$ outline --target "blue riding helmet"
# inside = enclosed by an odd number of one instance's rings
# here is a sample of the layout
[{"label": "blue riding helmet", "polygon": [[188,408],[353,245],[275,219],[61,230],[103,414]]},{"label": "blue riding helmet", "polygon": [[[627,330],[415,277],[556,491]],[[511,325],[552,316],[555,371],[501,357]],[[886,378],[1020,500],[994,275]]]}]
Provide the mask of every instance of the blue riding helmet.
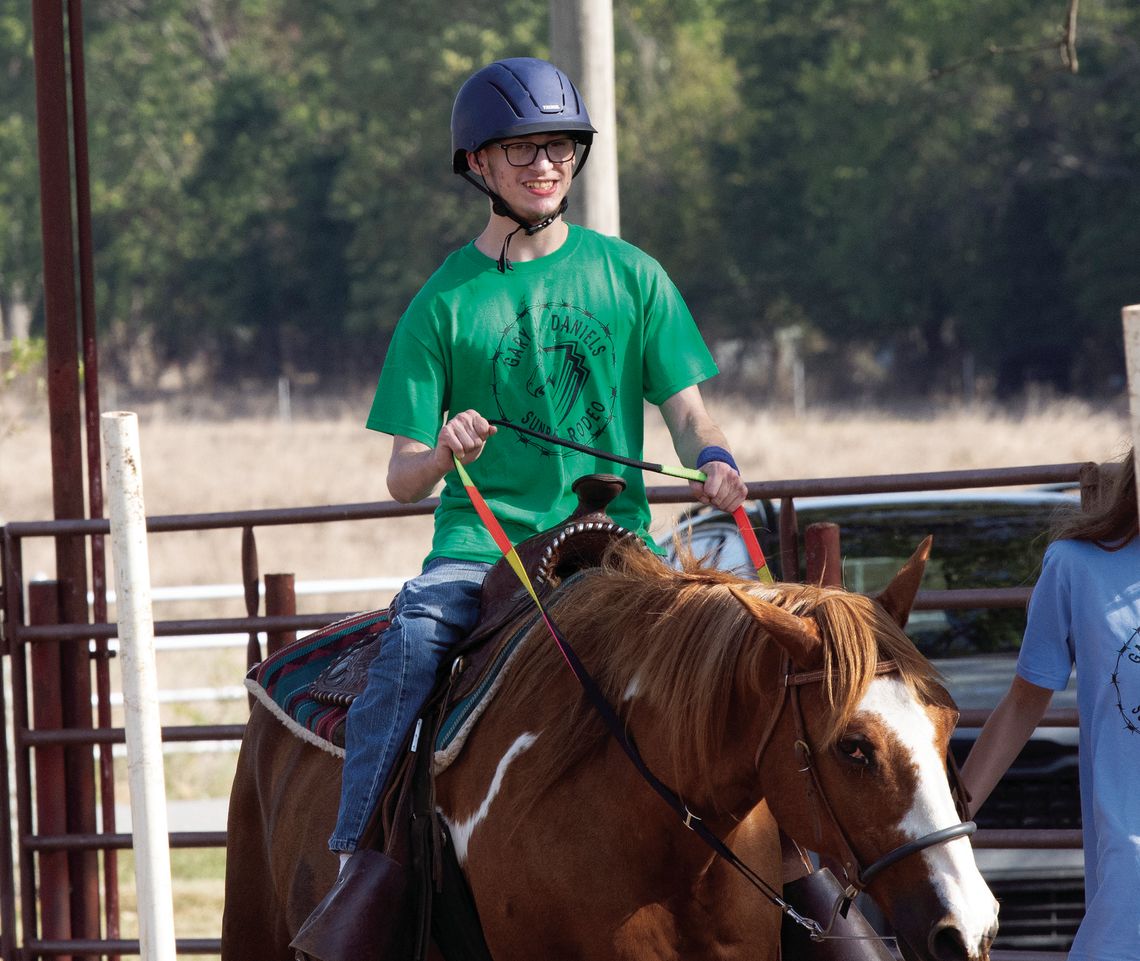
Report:
[{"label": "blue riding helmet", "polygon": [[[464,83],[455,100],[451,121],[453,168],[455,173],[466,176],[468,171],[466,155],[494,141],[537,133],[568,133],[588,148],[596,131],[591,123],[580,93],[566,74],[549,62],[534,58],[511,58],[495,62],[479,70]],[[585,162],[584,153],[575,171],[575,176]]]},{"label": "blue riding helmet", "polygon": [[525,220],[468,168],[467,155],[494,141],[537,133],[566,133],[585,146],[571,176],[577,176],[585,164],[596,129],[592,126],[580,94],[570,78],[551,63],[535,58],[513,58],[497,61],[477,71],[462,86],[454,103],[451,122],[453,170],[490,198],[493,211],[514,221],[519,227],[505,238],[498,261],[498,269],[504,273],[513,267],[507,255],[511,239],[520,229],[531,235],[549,227],[568,208],[565,196],[557,212],[536,223]]}]

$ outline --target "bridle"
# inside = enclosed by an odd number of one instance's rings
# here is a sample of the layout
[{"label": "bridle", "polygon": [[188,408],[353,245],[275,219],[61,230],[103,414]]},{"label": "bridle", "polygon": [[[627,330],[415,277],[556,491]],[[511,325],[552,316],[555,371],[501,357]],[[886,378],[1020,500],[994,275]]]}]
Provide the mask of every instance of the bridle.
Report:
[{"label": "bridle", "polygon": [[[830,914],[827,928],[817,920],[803,916],[767,881],[744,862],[685,803],[679,795],[659,779],[645,763],[624,724],[540,600],[513,545],[457,457],[453,457],[454,464],[475,509],[536,606],[560,653],[581,685],[586,698],[643,779],[679,817],[684,826],[693,831],[717,855],[733,867],[789,919],[807,930],[812,941],[838,937],[829,933],[839,913],[845,916],[852,901],[878,874],[912,854],[975,832],[976,824],[967,820],[902,844],[864,869],[826,796],[813,763],[798,693],[800,686],[824,680],[823,671],[793,672],[790,660],[785,654],[779,698],[759,743],[755,757],[758,768],[786,705],[792,703],[797,733],[796,747],[802,756],[820,806],[830,818],[846,852],[843,868],[848,882]],[[964,815],[966,798],[952,760],[948,760],[959,816]],[[899,671],[896,662],[880,661],[874,672],[878,675]]]},{"label": "bridle", "polygon": [[[976,823],[966,819],[968,798],[952,757],[948,755],[947,771],[958,816],[962,819],[959,823],[936,830],[900,845],[881,856],[869,865],[863,866],[823,787],[808,738],[799,692],[802,686],[823,682],[825,674],[822,670],[798,671],[793,669],[790,659],[785,654],[782,667],[783,682],[778,689],[778,699],[757,747],[754,764],[758,771],[786,706],[790,705],[796,734],[794,747],[801,762],[800,772],[809,776],[810,790],[814,799],[817,824],[820,812],[829,819],[842,849],[840,864],[847,882],[839,910],[845,914],[847,905],[883,871],[910,856],[932,847],[975,833]],[[879,676],[897,673],[900,668],[892,659],[877,663],[875,674]]]}]

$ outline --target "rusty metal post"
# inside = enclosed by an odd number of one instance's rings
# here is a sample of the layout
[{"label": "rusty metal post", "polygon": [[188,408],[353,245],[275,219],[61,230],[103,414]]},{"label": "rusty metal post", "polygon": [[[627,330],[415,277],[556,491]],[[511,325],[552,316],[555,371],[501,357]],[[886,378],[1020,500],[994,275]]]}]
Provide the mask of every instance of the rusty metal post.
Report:
[{"label": "rusty metal post", "polygon": [[1092,511],[1097,508],[1103,491],[1105,479],[1101,464],[1090,462],[1081,467],[1079,475],[1080,506],[1083,511]]},{"label": "rusty metal post", "polygon": [[[291,573],[265,574],[266,617],[291,616],[296,614],[295,576]],[[295,642],[297,638],[296,630],[267,631],[266,656],[270,656],[279,650]]]},{"label": "rusty metal post", "polygon": [[[10,654],[14,756],[13,763],[16,810],[16,829],[20,892],[19,905],[20,921],[23,932],[36,931],[38,904],[35,892],[35,878],[33,857],[23,840],[32,833],[30,752],[25,739],[30,722],[28,700],[29,686],[25,645],[20,638],[25,612],[23,601],[23,565],[19,538],[13,537],[9,525],[3,528],[4,556],[5,654]],[[9,916],[15,907],[15,891],[6,891],[4,899],[4,958],[14,957],[15,921]]]},{"label": "rusty metal post", "polygon": [[[57,520],[85,518],[79,380],[75,252],[72,212],[71,166],[64,10],[62,3],[37,0],[32,8],[45,310],[54,515]],[[84,538],[72,535],[56,538],[56,562],[60,591],[60,616],[66,623],[88,622],[86,556]],[[91,728],[91,678],[86,642],[61,646],[63,720],[66,726]],[[72,833],[90,833],[96,828],[93,759],[90,747],[71,747],[66,751],[68,826]],[[77,937],[98,937],[99,927],[98,854],[79,851],[69,856],[72,869],[72,927]]]},{"label": "rusty metal post", "polygon": [[16,801],[16,829],[20,882],[20,916],[23,932],[35,932],[38,926],[38,900],[36,894],[34,855],[26,843],[26,839],[33,834],[31,751],[29,746],[30,710],[29,704],[30,686],[26,649],[29,644],[20,637],[23,621],[7,624],[7,629],[11,632],[12,704]]},{"label": "rusty metal post", "polygon": [[[48,2],[33,3],[33,26],[44,274],[44,290],[47,336],[47,365],[53,484],[53,506],[56,519],[84,518],[84,504],[77,343],[77,311],[71,201],[70,149],[61,6]],[[69,572],[59,571],[61,580],[69,577],[76,565],[82,577],[67,587],[61,614],[68,617],[76,608],[74,597],[81,599],[82,620],[86,620],[86,581],[82,539],[62,536],[57,539],[57,559]]]},{"label": "rusty metal post", "polygon": [[[91,666],[87,639],[60,643],[60,657],[63,727],[73,730],[93,730]],[[90,744],[65,747],[67,812],[68,833],[87,834],[97,831],[94,752]],[[71,872],[72,927],[74,936],[80,938],[98,938],[100,934],[100,876],[98,852],[91,850],[73,850],[68,855]],[[61,580],[61,616],[66,622],[82,623],[86,621],[86,599],[82,618],[64,607],[69,593],[66,582]]]},{"label": "rusty metal post", "polygon": [[799,581],[799,544],[798,527],[793,497],[782,497],[779,515],[779,547],[781,562],[781,581],[792,583]]},{"label": "rusty metal post", "polygon": [[[0,878],[6,879],[0,894],[0,958],[14,957],[15,945],[15,916],[14,885],[15,869],[12,856],[12,814],[10,801],[9,762],[5,725],[0,724]],[[7,706],[5,691],[5,659],[0,655],[0,718],[6,717]]]},{"label": "rusty metal post", "polygon": [[[102,518],[104,509],[100,420],[99,377],[89,165],[82,0],[68,0],[68,24],[75,178],[80,311],[83,367],[83,390],[86,438],[89,517]],[[112,727],[110,661],[113,655],[105,638],[94,640],[94,665],[96,697],[96,722],[100,728]],[[120,936],[120,905],[118,875],[118,851],[110,850],[103,853],[103,895],[106,938],[114,940]],[[116,832],[115,783],[112,746],[104,743],[98,749],[99,795],[103,831],[112,835]],[[105,624],[108,619],[106,559],[103,535],[97,534],[91,537],[92,621]]]},{"label": "rusty metal post", "polygon": [[[67,851],[42,851],[38,857],[38,878],[40,937],[45,940],[66,940],[71,938],[70,873]],[[61,746],[39,746],[34,752],[36,828],[37,835],[62,835],[67,833],[67,812],[63,788],[66,782],[65,751]],[[59,644],[48,642],[31,645],[32,728],[36,730],[53,730],[63,728],[61,688],[61,653]],[[59,624],[59,600],[56,582],[39,581],[29,585],[29,614],[32,625]]]},{"label": "rusty metal post", "polygon": [[840,547],[840,530],[837,524],[829,522],[818,522],[808,526],[804,533],[806,574],[805,579],[806,583],[832,587],[842,587],[842,557]]}]

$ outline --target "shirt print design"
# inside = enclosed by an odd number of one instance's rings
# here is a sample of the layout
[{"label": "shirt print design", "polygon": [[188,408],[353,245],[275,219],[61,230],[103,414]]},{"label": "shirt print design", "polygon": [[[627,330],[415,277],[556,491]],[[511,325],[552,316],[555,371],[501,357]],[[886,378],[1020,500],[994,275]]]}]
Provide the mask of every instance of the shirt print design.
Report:
[{"label": "shirt print design", "polygon": [[[593,445],[613,420],[617,401],[618,361],[612,329],[589,310],[564,301],[523,305],[503,330],[492,359],[492,391],[501,420],[581,444]],[[520,442],[537,447],[544,456],[569,456],[573,451],[516,434]]]},{"label": "shirt print design", "polygon": [[1134,734],[1140,734],[1140,626],[1137,626],[1128,639],[1118,651],[1116,664],[1111,681],[1116,693],[1116,704],[1128,731]]}]

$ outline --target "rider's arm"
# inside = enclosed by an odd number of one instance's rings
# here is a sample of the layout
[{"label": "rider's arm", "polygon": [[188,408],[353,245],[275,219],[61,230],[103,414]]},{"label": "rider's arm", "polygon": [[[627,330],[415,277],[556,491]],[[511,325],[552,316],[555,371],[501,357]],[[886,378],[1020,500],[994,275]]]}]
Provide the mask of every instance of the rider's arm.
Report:
[{"label": "rider's arm", "polygon": [[[660,409],[671,436],[674,447],[683,464],[694,466],[701,452],[707,447],[729,448],[727,438],[708,414],[698,387],[694,385],[675,393],[661,404]],[[746,486],[735,467],[721,460],[711,460],[700,467],[707,476],[705,484],[691,483],[694,495],[700,502],[714,505],[723,510],[731,512],[742,503],[746,495]]]},{"label": "rider's arm", "polygon": [[987,720],[961,770],[962,780],[971,797],[970,804],[971,818],[982,805],[1034,731],[1049,705],[1053,691],[1015,676],[1008,691]]},{"label": "rider's arm", "polygon": [[456,415],[443,425],[434,448],[404,435],[394,435],[387,476],[387,486],[392,497],[402,503],[413,503],[430,496],[435,487],[454,466],[453,455],[466,465],[481,455],[486,440],[498,430],[474,410],[469,410]]}]

